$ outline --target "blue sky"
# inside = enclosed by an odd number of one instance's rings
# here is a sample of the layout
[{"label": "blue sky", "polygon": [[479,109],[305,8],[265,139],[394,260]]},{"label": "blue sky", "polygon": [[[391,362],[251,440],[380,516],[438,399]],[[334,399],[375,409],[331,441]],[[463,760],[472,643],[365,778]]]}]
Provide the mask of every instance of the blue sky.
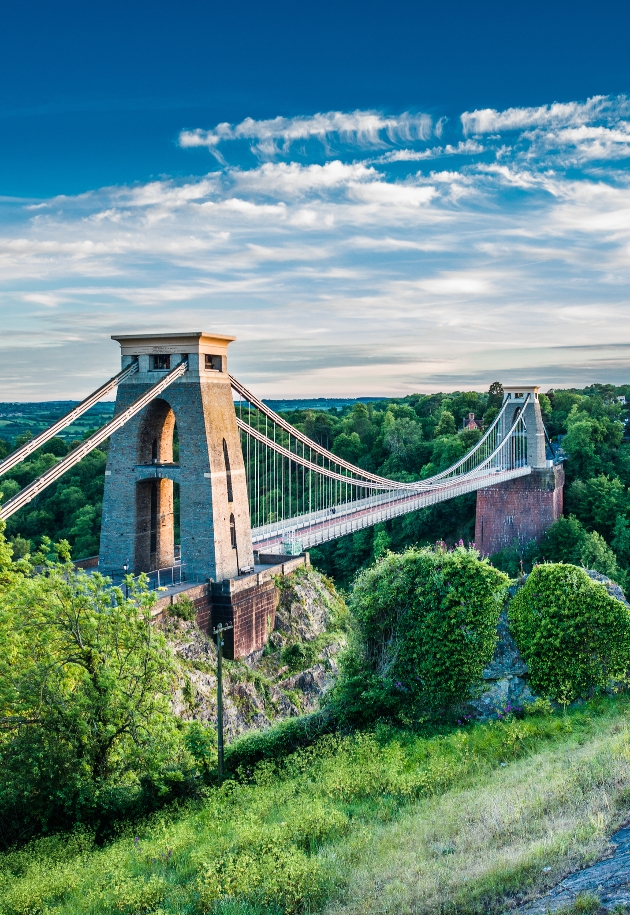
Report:
[{"label": "blue sky", "polygon": [[230,370],[262,396],[360,396],[487,386],[494,378],[555,386],[628,380],[630,292],[630,68],[627,47],[630,11],[625,4],[516,4],[236,3],[41,3],[3,4],[0,38],[0,296],[2,365],[0,400],[32,400],[82,396],[117,368],[117,352],[109,334],[139,330],[205,329],[235,334]]}]

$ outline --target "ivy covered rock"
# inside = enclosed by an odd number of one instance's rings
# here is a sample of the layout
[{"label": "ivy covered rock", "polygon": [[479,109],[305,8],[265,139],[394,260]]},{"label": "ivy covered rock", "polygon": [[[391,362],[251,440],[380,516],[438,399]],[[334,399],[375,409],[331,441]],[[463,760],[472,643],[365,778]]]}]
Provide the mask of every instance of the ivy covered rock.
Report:
[{"label": "ivy covered rock", "polygon": [[388,553],[371,568],[361,573],[355,583],[350,604],[356,623],[355,645],[344,660],[343,674],[334,695],[335,711],[340,718],[359,723],[390,716],[404,721],[439,718],[468,700],[471,687],[480,680],[484,669],[491,662],[497,639],[497,625],[506,594],[508,578],[480,557],[475,550],[458,547],[451,551],[445,549],[413,548],[401,554]]},{"label": "ivy covered rock", "polygon": [[627,603],[610,594],[605,583],[593,579],[586,570],[564,563],[538,565],[528,577],[526,583],[512,599],[509,609],[510,628],[519,649],[528,666],[532,689],[539,695],[565,704],[589,696],[626,677],[630,666],[630,610]]}]

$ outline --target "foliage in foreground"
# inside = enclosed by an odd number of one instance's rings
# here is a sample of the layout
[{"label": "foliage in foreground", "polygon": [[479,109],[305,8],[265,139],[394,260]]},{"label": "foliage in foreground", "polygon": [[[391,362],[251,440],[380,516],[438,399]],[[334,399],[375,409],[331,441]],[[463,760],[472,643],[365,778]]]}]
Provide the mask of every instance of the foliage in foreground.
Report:
[{"label": "foliage in foreground", "polygon": [[508,612],[512,631],[518,647],[528,664],[532,686],[537,693],[566,703],[625,678],[630,667],[630,613],[623,603],[610,596],[603,585],[594,581],[581,569],[569,564],[558,563],[537,566],[510,603]]},{"label": "foliage in foreground", "polygon": [[459,546],[452,551],[441,548],[410,549],[401,554],[388,553],[372,567],[358,575],[350,600],[350,607],[356,621],[356,640],[343,661],[342,676],[330,699],[336,715],[342,721],[359,724],[390,716],[409,722],[442,716],[452,707],[467,700],[472,685],[480,679],[484,667],[491,660],[497,639],[497,623],[506,593],[507,577],[481,558],[476,551]]},{"label": "foliage in foreground", "polygon": [[163,812],[101,848],[87,832],[36,840],[27,847],[0,855],[0,915],[47,912],[56,915],[131,915],[158,911],[167,915],[275,915],[321,910],[350,912],[485,913],[502,911],[506,900],[521,888],[537,889],[604,850],[606,834],[619,823],[618,807],[627,800],[630,753],[626,700],[617,698],[562,715],[539,715],[473,726],[428,737],[388,728],[349,736],[330,735],[280,761],[260,763],[249,778],[207,790],[205,798],[180,809]]},{"label": "foliage in foreground", "polygon": [[5,559],[0,589],[0,782],[0,841],[5,844],[42,831],[60,829],[81,821],[93,823],[148,809],[159,795],[177,793],[185,779],[181,732],[169,704],[173,678],[172,656],[161,633],[151,625],[152,596],[140,586],[133,585],[128,600],[119,588],[112,589],[103,577],[74,571],[63,542],[54,554],[36,556],[37,568],[25,560],[12,564],[0,530],[0,549]]}]

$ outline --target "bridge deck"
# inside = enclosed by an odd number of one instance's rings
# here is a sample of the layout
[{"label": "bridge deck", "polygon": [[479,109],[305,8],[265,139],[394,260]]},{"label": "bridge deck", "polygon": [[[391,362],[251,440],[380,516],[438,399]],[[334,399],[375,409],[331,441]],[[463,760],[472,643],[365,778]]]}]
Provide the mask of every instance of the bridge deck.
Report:
[{"label": "bridge deck", "polygon": [[334,513],[329,509],[299,516],[292,519],[251,529],[254,549],[266,553],[283,553],[285,540],[300,540],[303,550],[374,525],[380,522],[471,492],[530,474],[532,468],[525,466],[509,470],[497,471],[484,470],[478,473],[472,473],[442,484],[434,489],[417,493],[396,494],[386,493],[366,499],[336,505]]}]

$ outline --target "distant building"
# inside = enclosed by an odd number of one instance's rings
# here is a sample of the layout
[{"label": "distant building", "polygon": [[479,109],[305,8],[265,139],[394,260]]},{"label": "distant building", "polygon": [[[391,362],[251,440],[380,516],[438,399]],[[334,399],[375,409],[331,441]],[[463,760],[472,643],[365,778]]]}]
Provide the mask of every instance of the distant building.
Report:
[{"label": "distant building", "polygon": [[463,422],[463,426],[461,431],[472,430],[480,430],[480,424],[476,421],[474,412],[470,412],[467,418],[464,418]]}]

